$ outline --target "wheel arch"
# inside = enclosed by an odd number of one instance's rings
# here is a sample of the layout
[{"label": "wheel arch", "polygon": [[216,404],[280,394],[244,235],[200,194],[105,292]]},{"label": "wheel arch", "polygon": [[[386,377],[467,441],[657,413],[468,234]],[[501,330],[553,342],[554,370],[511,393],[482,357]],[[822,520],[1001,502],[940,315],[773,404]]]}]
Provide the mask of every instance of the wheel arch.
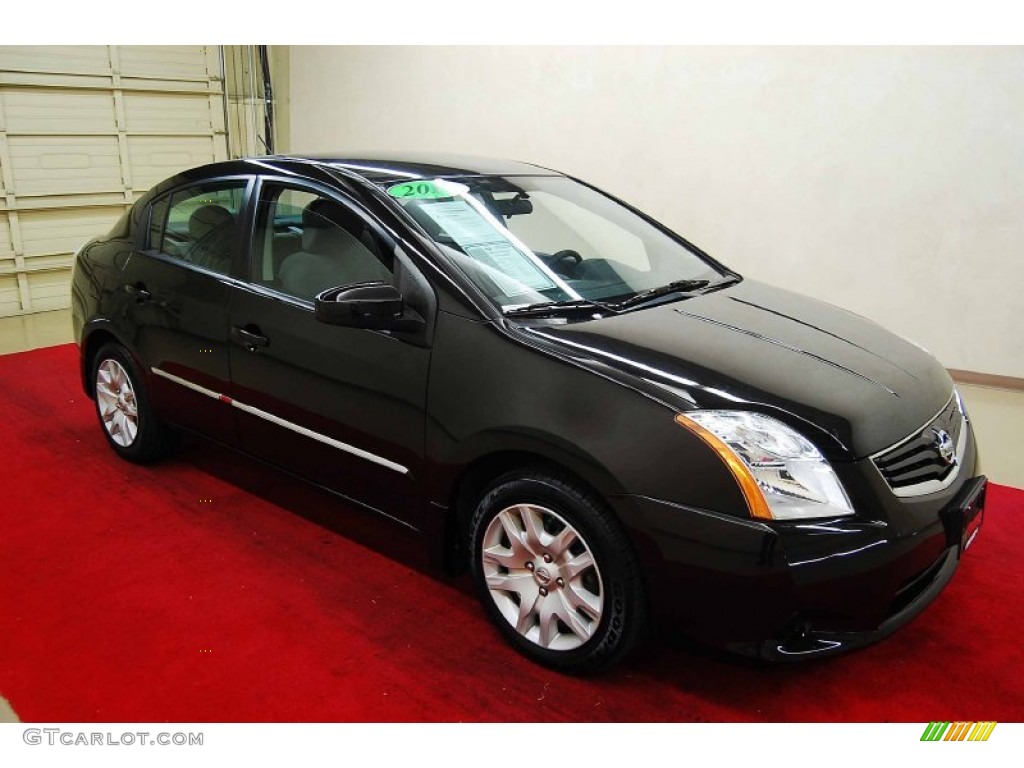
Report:
[{"label": "wheel arch", "polygon": [[80,345],[80,372],[83,389],[89,398],[95,398],[95,385],[92,379],[91,372],[93,361],[99,350],[108,342],[113,342],[125,347],[138,364],[139,357],[132,348],[116,331],[112,323],[104,320],[95,320],[86,324],[82,334],[82,339]]},{"label": "wheel arch", "polygon": [[469,523],[476,504],[490,485],[501,476],[519,470],[534,468],[557,476],[602,498],[621,489],[611,473],[599,465],[582,462],[579,458],[562,455],[546,446],[546,450],[523,448],[493,450],[479,455],[463,467],[454,482],[447,500],[447,510],[443,536],[446,568],[455,574],[464,571],[467,565]]}]

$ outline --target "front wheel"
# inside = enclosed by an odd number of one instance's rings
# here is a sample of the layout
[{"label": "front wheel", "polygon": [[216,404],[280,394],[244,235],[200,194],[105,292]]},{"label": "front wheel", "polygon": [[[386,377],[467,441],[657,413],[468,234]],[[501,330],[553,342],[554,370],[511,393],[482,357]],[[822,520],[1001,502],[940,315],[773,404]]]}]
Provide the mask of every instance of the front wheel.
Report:
[{"label": "front wheel", "polygon": [[498,480],[479,502],[471,523],[473,570],[477,587],[488,614],[505,637],[527,657],[567,673],[588,673],[607,667],[624,656],[635,644],[645,628],[645,601],[638,563],[623,530],[601,499],[570,482],[546,472],[510,474]]}]

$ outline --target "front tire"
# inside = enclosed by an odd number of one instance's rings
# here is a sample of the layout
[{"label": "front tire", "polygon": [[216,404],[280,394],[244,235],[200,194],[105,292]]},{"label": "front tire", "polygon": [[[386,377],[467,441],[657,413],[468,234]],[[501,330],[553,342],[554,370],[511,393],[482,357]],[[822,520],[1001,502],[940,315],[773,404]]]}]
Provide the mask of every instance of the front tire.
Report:
[{"label": "front tire", "polygon": [[121,344],[109,343],[102,346],[93,360],[92,375],[97,415],[105,437],[116,453],[126,460],[142,464],[151,462],[166,455],[172,447],[173,435],[162,421],[156,416],[149,399],[144,380],[131,354]]},{"label": "front tire", "polygon": [[637,559],[621,526],[598,496],[548,471],[512,473],[497,480],[479,502],[470,524],[473,573],[481,601],[493,622],[512,645],[532,660],[567,673],[591,673],[607,667],[624,657],[642,636],[646,621],[646,603]]}]

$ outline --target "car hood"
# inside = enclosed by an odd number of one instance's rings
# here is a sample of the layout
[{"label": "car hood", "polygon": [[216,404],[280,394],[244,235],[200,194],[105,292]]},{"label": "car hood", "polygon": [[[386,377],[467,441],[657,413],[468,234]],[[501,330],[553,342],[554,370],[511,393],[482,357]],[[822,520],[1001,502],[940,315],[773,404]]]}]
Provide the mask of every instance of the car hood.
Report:
[{"label": "car hood", "polygon": [[577,324],[535,326],[529,331],[554,343],[575,358],[620,370],[681,397],[681,407],[748,409],[773,415],[807,434],[830,457],[862,458],[897,442],[931,419],[949,399],[953,385],[947,371],[926,351],[862,317],[820,301],[746,279],[735,286],[700,296]]}]

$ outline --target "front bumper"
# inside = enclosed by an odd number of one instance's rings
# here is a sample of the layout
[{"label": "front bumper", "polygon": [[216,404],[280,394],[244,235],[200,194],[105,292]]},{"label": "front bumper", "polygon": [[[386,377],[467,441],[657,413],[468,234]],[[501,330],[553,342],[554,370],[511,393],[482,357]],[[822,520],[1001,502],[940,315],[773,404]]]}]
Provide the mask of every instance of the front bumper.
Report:
[{"label": "front bumper", "polygon": [[619,497],[615,502],[647,566],[647,583],[658,625],[676,627],[687,635],[734,652],[777,661],[803,659],[834,654],[881,640],[917,616],[946,586],[983,521],[986,478],[963,475],[954,487],[908,506],[905,501],[888,499],[883,488],[870,479],[855,489],[863,510],[865,493],[880,500],[871,511],[848,518],[802,522],[762,522],[723,515],[638,496]]},{"label": "front bumper", "polygon": [[[913,562],[938,544],[944,545],[940,555],[929,565],[903,582],[891,596],[883,618],[874,630],[830,630],[828,620],[816,620],[811,614],[805,617],[797,616],[780,639],[767,639],[758,650],[760,656],[773,660],[796,660],[804,657],[828,655],[864,646],[883,639],[912,620],[934,600],[952,578],[966,549],[972,544],[982,525],[987,481],[983,475],[967,482],[953,501],[939,514],[943,532],[935,536],[936,542],[922,541],[919,551],[915,553],[913,547],[905,548],[904,562]],[[901,557],[890,562],[890,569],[899,574]],[[877,615],[878,603],[870,611],[869,616]]]}]

